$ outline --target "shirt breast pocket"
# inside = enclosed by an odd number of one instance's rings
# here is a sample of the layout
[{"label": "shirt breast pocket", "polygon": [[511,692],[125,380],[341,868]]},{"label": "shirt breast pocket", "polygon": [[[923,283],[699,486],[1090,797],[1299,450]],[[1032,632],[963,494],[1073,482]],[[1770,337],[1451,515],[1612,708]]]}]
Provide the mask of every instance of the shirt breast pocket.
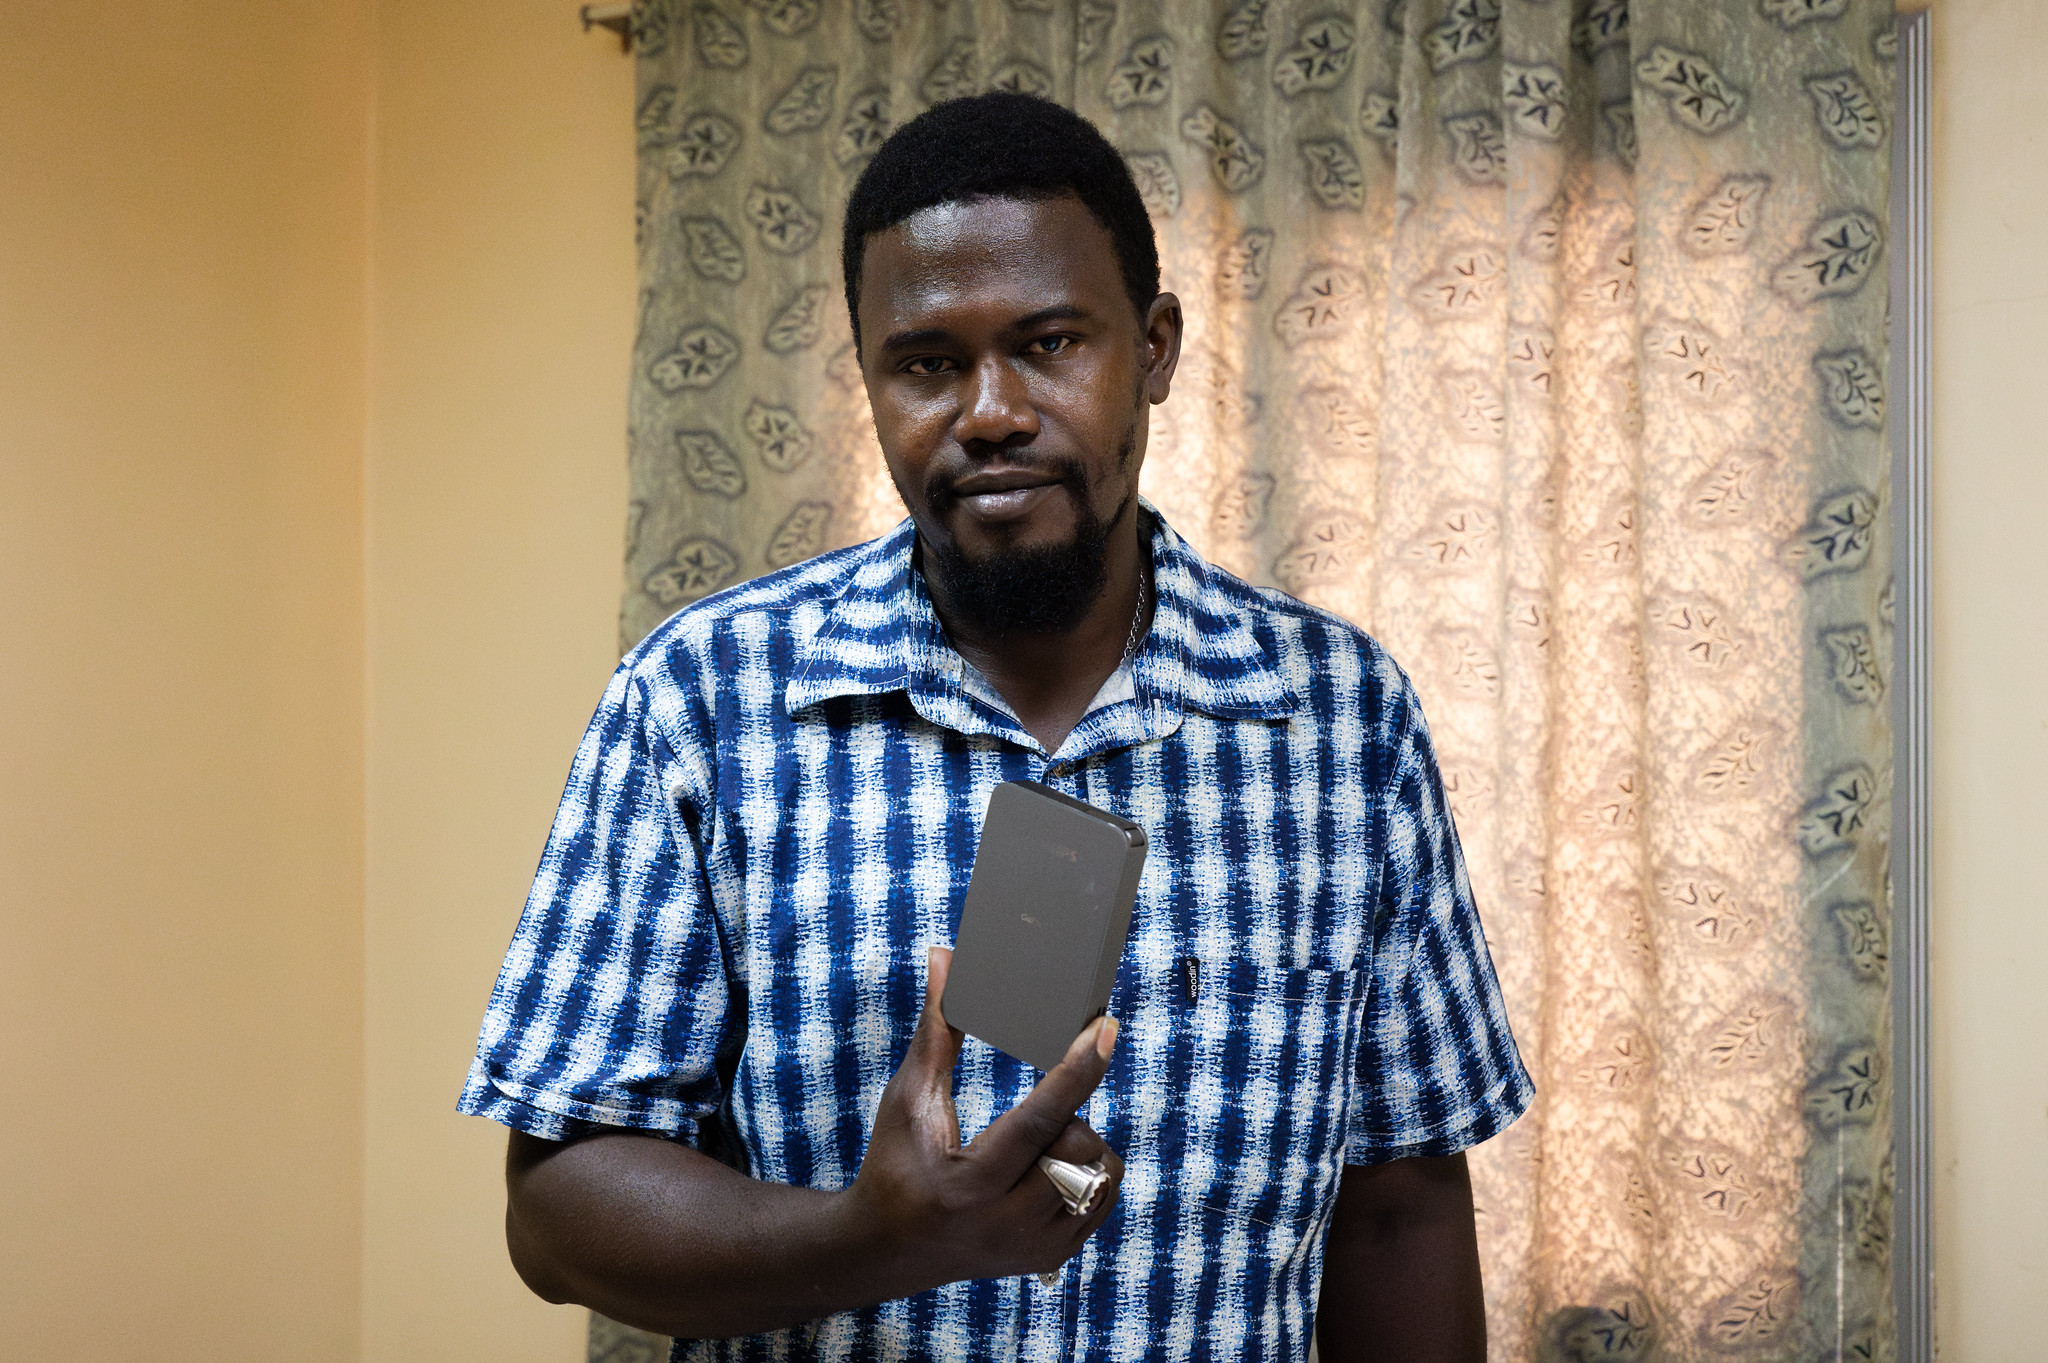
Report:
[{"label": "shirt breast pocket", "polygon": [[1125,1150],[1143,1194],[1154,1180],[1161,1210],[1176,1203],[1183,1214],[1203,1208],[1273,1228],[1301,1229],[1322,1214],[1334,1193],[1341,1163],[1362,1008],[1363,971],[1275,967],[1248,963],[1198,964],[1192,977],[1185,961],[1133,980],[1123,1012],[1129,1070],[1119,1088],[1119,1114],[1127,1124]]}]

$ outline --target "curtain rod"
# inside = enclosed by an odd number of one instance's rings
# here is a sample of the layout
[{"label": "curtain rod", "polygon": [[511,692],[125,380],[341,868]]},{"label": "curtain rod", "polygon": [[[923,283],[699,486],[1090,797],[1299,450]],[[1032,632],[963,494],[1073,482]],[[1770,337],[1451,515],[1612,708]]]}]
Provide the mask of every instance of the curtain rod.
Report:
[{"label": "curtain rod", "polygon": [[631,4],[582,4],[578,10],[582,28],[586,33],[594,27],[604,28],[618,35],[622,52],[630,53],[632,45]]}]

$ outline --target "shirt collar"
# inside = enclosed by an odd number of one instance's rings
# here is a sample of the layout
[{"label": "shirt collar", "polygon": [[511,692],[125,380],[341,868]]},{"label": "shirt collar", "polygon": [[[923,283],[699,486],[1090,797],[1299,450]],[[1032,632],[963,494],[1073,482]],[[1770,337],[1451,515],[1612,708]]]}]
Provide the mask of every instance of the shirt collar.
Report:
[{"label": "shirt collar", "polygon": [[[1132,661],[1133,697],[1091,711],[1060,748],[1063,759],[1166,736],[1189,710],[1227,719],[1280,718],[1296,709],[1297,693],[1251,625],[1261,601],[1252,588],[1203,561],[1142,498],[1152,520],[1151,546],[1155,603],[1152,624]],[[799,646],[784,702],[790,714],[832,698],[905,692],[923,718],[965,734],[989,734],[1035,749],[1039,746],[987,688],[969,685],[967,665],[943,634],[915,559],[916,530],[908,518],[871,545],[813,635]]]}]

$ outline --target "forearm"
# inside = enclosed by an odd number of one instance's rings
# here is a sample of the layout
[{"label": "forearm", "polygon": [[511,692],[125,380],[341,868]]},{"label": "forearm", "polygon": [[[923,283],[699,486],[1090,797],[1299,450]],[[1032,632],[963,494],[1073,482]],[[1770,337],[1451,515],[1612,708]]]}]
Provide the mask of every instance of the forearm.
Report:
[{"label": "forearm", "polygon": [[1325,1269],[1317,1322],[1318,1350],[1325,1363],[1483,1363],[1486,1353],[1485,1313],[1469,1179],[1463,1155],[1437,1159],[1420,1158],[1346,1169],[1325,1253]]},{"label": "forearm", "polygon": [[[950,1092],[963,1034],[946,1026],[938,1006],[951,953],[933,948],[925,1007],[908,1052],[883,1093],[858,1177],[844,1192],[823,1192],[752,1180],[684,1145],[643,1135],[609,1132],[562,1145],[515,1132],[508,1151],[507,1240],[516,1269],[545,1300],[586,1304],[619,1321],[687,1338],[720,1338],[778,1329],[967,1279],[1051,1272],[1076,1254],[1114,1208],[1123,1162],[1075,1114],[1104,1078],[1116,1033],[1114,1019],[1100,1018],[1078,1035],[1062,1062],[964,1148]],[[1074,1163],[1104,1162],[1112,1186],[1085,1215],[1071,1215],[1052,1183],[1033,1170],[1045,1154]]]},{"label": "forearm", "polygon": [[515,1134],[508,1164],[507,1238],[513,1262],[527,1284],[546,1300],[584,1304],[622,1322],[680,1337],[715,1338],[771,1330],[927,1289],[928,1269],[886,1242],[847,1195],[753,1180],[692,1149],[661,1139],[607,1133],[565,1146]]}]

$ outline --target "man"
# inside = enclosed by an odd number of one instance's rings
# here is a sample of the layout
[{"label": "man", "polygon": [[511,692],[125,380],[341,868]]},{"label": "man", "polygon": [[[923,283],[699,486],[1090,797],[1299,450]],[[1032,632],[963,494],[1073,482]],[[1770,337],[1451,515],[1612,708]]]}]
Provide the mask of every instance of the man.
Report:
[{"label": "man", "polygon": [[[1417,705],[1400,670],[1354,626],[1210,567],[1136,496],[1150,406],[1168,399],[1183,323],[1122,159],[1083,119],[1035,98],[994,94],[940,105],[895,133],[856,184],[843,238],[847,297],[881,447],[911,517],[894,532],[697,602],[655,631],[622,661],[587,735],[488,1015],[461,1107],[510,1124],[508,1243],[535,1291],[678,1337],[683,1358],[1301,1358],[1318,1328],[1323,1359],[1481,1360],[1485,1334],[1465,1148],[1505,1127],[1529,1102]],[[947,1027],[937,1007],[989,791],[1007,779],[1035,779],[1144,825],[1151,849],[1111,1008],[1046,1076]],[[1037,1156],[1106,1163],[1116,1187],[1086,1216],[1069,1215]]]}]

